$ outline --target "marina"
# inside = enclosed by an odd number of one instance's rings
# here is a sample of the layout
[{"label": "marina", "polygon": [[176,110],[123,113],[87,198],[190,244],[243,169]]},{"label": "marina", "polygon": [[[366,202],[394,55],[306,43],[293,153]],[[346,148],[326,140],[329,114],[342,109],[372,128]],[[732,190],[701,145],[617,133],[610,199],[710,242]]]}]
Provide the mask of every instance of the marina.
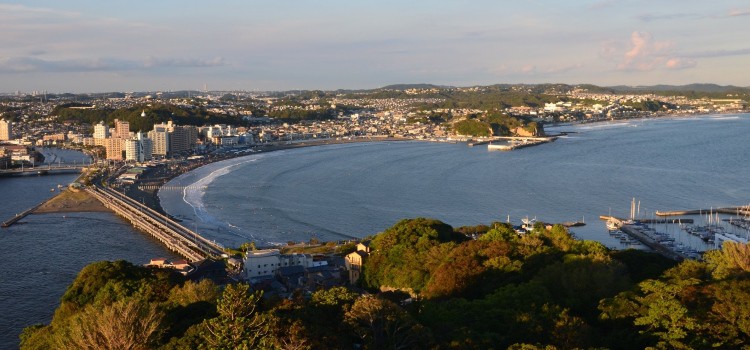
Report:
[{"label": "marina", "polygon": [[[692,259],[700,259],[703,251],[685,243],[690,238],[701,241],[707,249],[721,249],[723,243],[727,241],[747,244],[750,237],[750,219],[747,215],[748,206],[736,207],[713,208],[706,210],[687,210],[662,212],[656,211],[655,216],[667,216],[698,215],[703,220],[702,224],[696,224],[694,219],[687,218],[665,219],[640,219],[640,203],[632,199],[630,216],[627,220],[608,215],[599,218],[606,221],[606,226],[611,235],[620,236],[624,244],[630,239],[636,240],[653,250],[665,256],[675,260]],[[665,224],[665,232],[660,232],[648,225]],[[678,224],[677,234],[669,234],[668,225]],[[720,219],[720,215],[735,214],[733,217]],[[724,223],[730,224],[729,229]],[[621,237],[622,233],[628,237]]]}]

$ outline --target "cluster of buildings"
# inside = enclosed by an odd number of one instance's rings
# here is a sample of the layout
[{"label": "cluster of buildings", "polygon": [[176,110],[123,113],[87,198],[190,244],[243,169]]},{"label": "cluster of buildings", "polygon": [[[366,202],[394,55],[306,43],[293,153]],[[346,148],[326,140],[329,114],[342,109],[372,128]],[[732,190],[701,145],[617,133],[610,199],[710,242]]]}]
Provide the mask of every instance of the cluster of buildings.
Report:
[{"label": "cluster of buildings", "polygon": [[33,149],[25,145],[15,144],[7,142],[14,140],[13,125],[11,121],[4,119],[0,119],[0,169],[7,169],[16,163],[25,164],[34,164],[40,155],[32,150]]},{"label": "cluster of buildings", "polygon": [[102,122],[94,126],[93,138],[83,138],[83,145],[100,146],[106,148],[106,160],[119,160],[139,162],[145,162],[157,157],[170,157],[176,154],[188,153],[194,149],[198,140],[198,129],[194,126],[181,126],[174,124],[170,121],[167,123],[155,124],[152,130],[145,134],[140,131],[136,133],[130,132],[130,124],[126,121],[122,121],[115,119],[113,129]]}]

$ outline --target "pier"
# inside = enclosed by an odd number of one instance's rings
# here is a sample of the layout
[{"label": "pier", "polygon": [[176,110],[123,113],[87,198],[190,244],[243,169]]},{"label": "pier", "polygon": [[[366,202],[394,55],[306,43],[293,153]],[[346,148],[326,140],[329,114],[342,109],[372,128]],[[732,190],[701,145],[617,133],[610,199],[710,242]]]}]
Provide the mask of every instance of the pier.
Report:
[{"label": "pier", "polygon": [[46,202],[43,202],[31,208],[26,210],[21,213],[17,214],[13,217],[7,220],[2,222],[0,225],[0,227],[5,228],[7,228],[11,226],[28,215],[32,213],[42,205]]},{"label": "pier", "polygon": [[130,221],[133,226],[144,231],[158,240],[169,249],[192,261],[199,261],[211,257],[219,257],[224,254],[223,247],[217,243],[207,239],[195,232],[186,228],[177,222],[163,215],[135,200],[111,189],[102,187],[86,188],[86,192],[98,200],[105,206],[124,218]]},{"label": "pier", "polygon": [[600,219],[614,222],[619,229],[625,233],[661,255],[673,260],[680,261],[690,258],[689,257],[674,251],[668,247],[642,232],[640,228],[636,225],[626,224],[624,220],[616,217],[602,215]]}]

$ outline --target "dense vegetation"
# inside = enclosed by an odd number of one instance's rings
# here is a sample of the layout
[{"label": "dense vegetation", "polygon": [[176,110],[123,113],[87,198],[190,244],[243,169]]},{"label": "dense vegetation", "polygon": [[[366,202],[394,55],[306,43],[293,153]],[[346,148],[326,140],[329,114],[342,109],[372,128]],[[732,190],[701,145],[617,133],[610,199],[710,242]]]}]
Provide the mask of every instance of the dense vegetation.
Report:
[{"label": "dense vegetation", "polygon": [[[343,349],[358,344],[368,349],[485,349],[598,348],[627,349],[651,347],[669,349],[741,348],[750,342],[750,249],[747,245],[726,243],[723,250],[706,253],[705,262],[685,261],[677,264],[654,254],[632,250],[613,252],[596,242],[574,240],[562,226],[547,228],[539,224],[529,234],[519,235],[508,224],[498,223],[455,229],[437,220],[419,218],[402,221],[373,238],[371,246],[374,250],[365,264],[361,287],[389,292],[361,295],[343,287],[317,291],[308,297],[300,294],[290,300],[264,296],[243,283],[220,288],[207,281],[191,282],[163,270],[151,270],[124,262],[99,262],[84,268],[64,295],[50,325],[29,326],[21,336],[21,349],[272,349]],[[410,295],[412,303],[397,303]],[[466,236],[477,234],[480,238],[473,240]]]},{"label": "dense vegetation", "polygon": [[[70,104],[58,105],[49,115],[54,115],[59,122],[71,121],[77,123],[86,123],[92,125],[102,122],[113,127],[115,118],[129,122],[131,131],[151,131],[154,124],[164,123],[170,120],[179,125],[194,125],[198,126],[219,124],[242,125],[241,117],[210,113],[201,107],[189,108],[183,108],[169,104],[160,104],[140,105],[128,108],[112,109],[103,108],[83,109],[70,108],[84,106],[83,104]],[[146,117],[140,116],[145,112]]]}]

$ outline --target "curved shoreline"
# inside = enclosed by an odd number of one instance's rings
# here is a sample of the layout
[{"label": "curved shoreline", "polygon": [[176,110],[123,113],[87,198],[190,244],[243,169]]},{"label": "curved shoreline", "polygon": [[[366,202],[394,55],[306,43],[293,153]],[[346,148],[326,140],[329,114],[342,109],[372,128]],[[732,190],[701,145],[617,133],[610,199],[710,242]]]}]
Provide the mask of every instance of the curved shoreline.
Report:
[{"label": "curved shoreline", "polygon": [[[209,162],[205,162],[201,165],[207,165],[230,159],[244,158],[245,157],[278,150],[284,150],[303,147],[318,146],[329,144],[337,144],[386,141],[397,140],[420,141],[429,141],[427,140],[401,139],[392,139],[384,138],[374,139],[360,138],[362,139],[343,140],[307,141],[286,145],[288,144],[275,145],[271,147],[266,146],[258,152],[229,157],[224,157],[220,159],[214,159]],[[696,118],[702,119],[711,118],[726,118],[729,114],[707,114],[703,115],[677,116],[671,116],[671,120],[688,120]],[[603,121],[600,123],[592,123],[569,125],[570,127],[577,128],[581,127],[586,129],[598,124],[605,126],[614,122],[612,121]],[[625,125],[640,124],[644,119],[634,119],[632,120],[616,120],[615,123]],[[180,206],[178,211],[170,214],[179,216],[180,212],[184,215],[188,215],[185,209],[189,210],[192,206],[189,202],[187,207]],[[177,177],[188,174],[202,167],[202,166],[173,175],[168,181],[172,181]],[[202,223],[206,226],[217,226],[217,222],[210,221],[213,217],[207,221],[201,221],[198,218],[198,224]],[[194,183],[201,179],[197,178],[188,180],[185,184],[175,184],[178,186],[186,186]],[[222,221],[219,232],[223,232],[226,227],[233,227],[227,222]],[[244,237],[248,234],[253,235],[249,232],[228,230],[233,233],[239,232]],[[646,121],[656,121],[668,119],[664,117],[646,119]],[[730,114],[741,118],[748,114]],[[586,131],[594,131],[598,128],[594,128]],[[201,174],[200,177],[204,177],[208,174]],[[161,206],[159,202],[159,209],[164,210]],[[155,191],[154,197],[158,196]]]},{"label": "curved shoreline", "polygon": [[137,199],[143,199],[144,204],[161,213],[171,216],[173,215],[165,211],[160,202],[158,195],[160,189],[179,177],[195,171],[205,166],[228,160],[237,159],[272,152],[292,149],[341,144],[359,143],[382,142],[409,141],[426,141],[416,139],[404,138],[384,137],[382,138],[362,138],[335,140],[330,139],[322,140],[307,140],[290,144],[281,144],[261,145],[255,152],[246,154],[210,159],[202,159],[197,161],[188,169],[169,174],[166,178],[159,178],[155,179],[147,174],[140,181],[144,182],[156,180],[161,180],[161,184],[159,184],[157,189],[148,192],[135,189],[128,190],[128,195]]}]

